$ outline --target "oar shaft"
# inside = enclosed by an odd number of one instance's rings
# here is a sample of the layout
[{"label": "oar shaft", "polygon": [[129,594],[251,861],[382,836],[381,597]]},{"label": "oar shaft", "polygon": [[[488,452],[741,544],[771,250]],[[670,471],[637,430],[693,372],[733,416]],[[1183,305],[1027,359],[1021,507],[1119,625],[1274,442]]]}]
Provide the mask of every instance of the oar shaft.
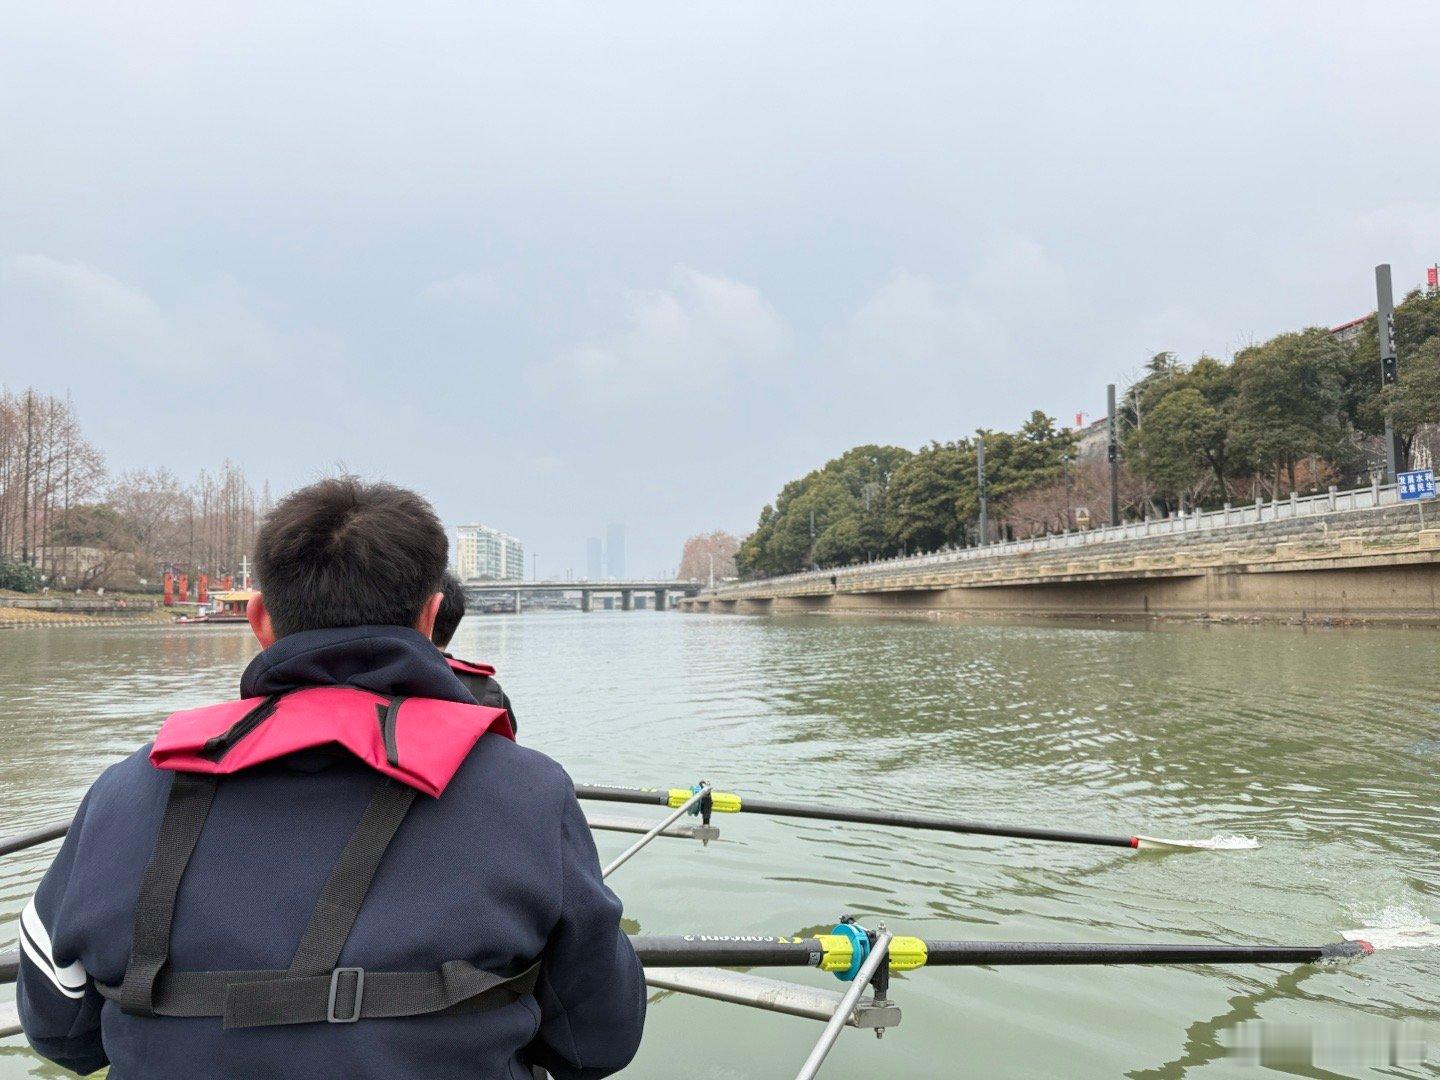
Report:
[{"label": "oar shaft", "polygon": [[1366,947],[1357,942],[1339,942],[1321,945],[1273,946],[1178,944],[1135,944],[953,941],[937,940],[926,942],[926,966],[1076,965],[1165,965],[1249,963],[1303,964],[1333,957],[1366,956]]},{"label": "oar shaft", "polygon": [[63,837],[69,830],[70,820],[53,822],[48,825],[22,833],[0,839],[0,857]]},{"label": "oar shaft", "polygon": [[780,801],[746,798],[741,806],[742,811],[777,816],[899,827],[1024,839],[1030,839],[1127,848],[1134,846],[1132,837],[1067,830],[977,822],[942,816],[909,812],[865,809],[842,809]]},{"label": "oar shaft", "polygon": [[[924,942],[924,966],[1081,965],[1163,965],[1257,963],[1303,964],[1334,957],[1359,957],[1367,954],[1368,948],[1359,942],[1338,942],[1320,945],[1268,946],[1239,945],[1009,942],[934,940]],[[819,966],[826,946],[820,939],[631,935],[631,942],[646,967],[776,967]]]},{"label": "oar shaft", "polygon": [[645,967],[814,967],[820,964],[823,953],[822,943],[814,938],[730,937],[642,935],[631,935],[630,940]]},{"label": "oar shaft", "polygon": [[[739,812],[817,820],[943,831],[955,833],[1130,848],[1136,846],[1134,837],[1069,830],[978,822],[944,816],[901,811],[842,808],[745,797],[740,803]],[[670,805],[670,790],[575,785],[576,795],[582,799],[648,805]]]},{"label": "oar shaft", "polygon": [[669,805],[669,790],[651,789],[642,789],[576,784],[575,789],[577,797],[583,799],[639,805]]}]

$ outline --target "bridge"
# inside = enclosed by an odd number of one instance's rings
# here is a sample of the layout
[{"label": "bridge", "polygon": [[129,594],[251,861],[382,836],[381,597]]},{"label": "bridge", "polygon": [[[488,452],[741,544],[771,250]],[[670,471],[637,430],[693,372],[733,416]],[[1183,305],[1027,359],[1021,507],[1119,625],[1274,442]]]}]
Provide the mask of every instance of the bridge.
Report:
[{"label": "bridge", "polygon": [[654,594],[654,610],[663,611],[668,610],[671,594],[693,597],[704,588],[703,582],[659,579],[601,581],[583,580],[483,581],[462,583],[468,600],[494,599],[500,597],[513,597],[518,612],[522,594],[557,593],[580,596],[581,611],[592,611],[592,597],[597,594],[621,596],[621,610],[634,610],[634,597],[636,593]]}]

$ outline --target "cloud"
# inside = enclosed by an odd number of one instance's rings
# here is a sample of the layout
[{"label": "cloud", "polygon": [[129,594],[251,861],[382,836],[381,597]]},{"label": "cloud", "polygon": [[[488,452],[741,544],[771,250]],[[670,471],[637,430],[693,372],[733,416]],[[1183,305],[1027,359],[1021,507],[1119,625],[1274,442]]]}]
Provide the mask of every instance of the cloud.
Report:
[{"label": "cloud", "polygon": [[625,293],[623,328],[610,338],[579,343],[541,371],[541,380],[550,386],[570,384],[589,393],[620,396],[666,396],[696,390],[713,390],[734,379],[759,370],[785,353],[791,337],[787,324],[754,286],[680,266],[673,270],[668,288],[635,290]]},{"label": "cloud", "polygon": [[463,272],[448,278],[432,282],[422,290],[422,296],[460,306],[488,305],[506,302],[510,297],[510,291],[491,274],[484,272]]},{"label": "cloud", "polygon": [[342,375],[346,365],[344,344],[338,334],[283,328],[235,282],[225,278],[196,289],[182,301],[162,303],[142,289],[90,264],[39,254],[22,254],[0,260],[0,283],[7,299],[0,325],[0,341],[11,354],[32,364],[57,367],[82,375],[100,370],[109,375],[132,373],[201,380],[232,376],[247,379],[282,373],[289,381],[311,377],[330,381]]},{"label": "cloud", "polygon": [[829,348],[841,364],[870,371],[876,364],[913,370],[944,369],[969,362],[988,370],[992,365],[1029,366],[1047,357],[1068,335],[1075,304],[1065,271],[1040,245],[1024,236],[998,236],[964,277],[948,281],[902,269],[895,271],[856,307],[829,337]]},{"label": "cloud", "polygon": [[65,261],[41,254],[24,254],[5,259],[0,265],[0,283],[8,297],[6,328],[13,333],[34,334],[55,346],[83,347],[87,351],[102,350],[112,357],[145,367],[165,367],[183,352],[183,337],[160,308],[146,293],[86,263]]}]

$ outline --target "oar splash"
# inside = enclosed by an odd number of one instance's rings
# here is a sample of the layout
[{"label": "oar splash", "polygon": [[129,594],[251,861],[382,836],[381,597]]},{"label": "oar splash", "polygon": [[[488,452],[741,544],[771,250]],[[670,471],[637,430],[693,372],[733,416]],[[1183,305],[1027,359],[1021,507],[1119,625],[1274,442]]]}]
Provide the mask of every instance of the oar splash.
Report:
[{"label": "oar splash", "polygon": [[[1216,850],[1230,851],[1258,848],[1256,839],[1234,835],[1219,835],[1205,839],[1171,839],[1139,834],[1108,834],[1053,828],[987,823],[946,816],[900,811],[842,808],[745,797],[731,792],[712,791],[709,800],[702,801],[692,812],[703,812],[708,823],[710,811],[722,813],[745,813],[1000,837],[1157,851]],[[688,788],[648,789],[586,785],[575,785],[576,795],[582,799],[677,808],[692,799],[699,786]]]}]

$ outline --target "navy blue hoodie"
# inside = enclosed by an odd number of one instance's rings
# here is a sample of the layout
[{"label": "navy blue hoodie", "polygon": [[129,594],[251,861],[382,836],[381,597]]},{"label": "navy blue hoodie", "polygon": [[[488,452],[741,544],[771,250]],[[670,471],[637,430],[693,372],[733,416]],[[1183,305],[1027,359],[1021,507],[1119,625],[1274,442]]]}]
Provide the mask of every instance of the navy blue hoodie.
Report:
[{"label": "navy blue hoodie", "polygon": [[[111,1064],[110,1080],[201,1080],[205,1078],[528,1078],[527,1062],[542,1066],[560,1080],[600,1078],[627,1066],[639,1046],[645,1011],[644,973],[620,925],[621,903],[602,882],[596,850],[567,774],[550,758],[493,734],[481,738],[439,799],[418,798],[386,853],[339,963],[380,970],[428,970],[460,958],[501,974],[519,970],[540,956],[543,971],[534,995],[486,1012],[222,1031],[220,1018],[135,1017],[102,1000],[93,983],[119,984],[126,968],[139,887],[166,803],[171,776],[150,765],[148,745],[102,774],[83,800],[63,846],[22,916],[18,1004],[26,1035],[38,1053],[80,1074]],[[172,970],[283,969],[289,965],[318,895],[373,790],[375,773],[343,751],[303,753],[224,778],[181,886],[171,940]],[[329,684],[470,703],[471,699],[432,644],[413,629],[361,627],[291,634],[257,656],[241,679],[242,698]]]}]

